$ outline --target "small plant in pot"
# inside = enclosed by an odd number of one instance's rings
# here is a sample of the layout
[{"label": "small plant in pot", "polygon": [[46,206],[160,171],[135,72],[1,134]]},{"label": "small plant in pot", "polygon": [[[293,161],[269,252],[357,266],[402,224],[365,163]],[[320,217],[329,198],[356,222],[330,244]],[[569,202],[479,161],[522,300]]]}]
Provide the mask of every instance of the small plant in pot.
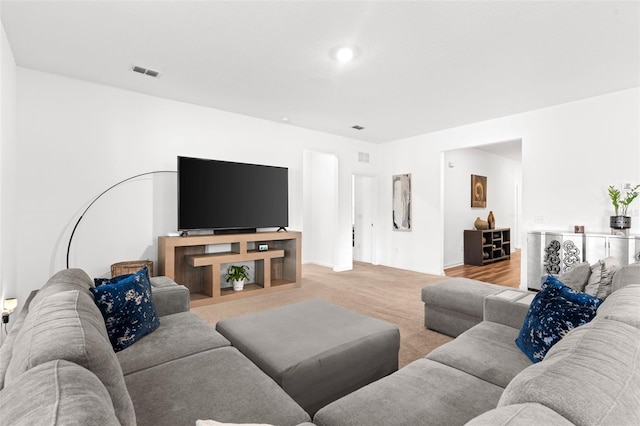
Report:
[{"label": "small plant in pot", "polygon": [[618,189],[611,185],[608,188],[608,192],[616,215],[610,217],[610,227],[614,229],[627,229],[631,227],[631,218],[627,216],[628,208],[631,203],[639,194],[640,184],[627,190],[623,198],[622,192]]},{"label": "small plant in pot", "polygon": [[225,280],[232,283],[234,291],[239,291],[243,290],[244,284],[249,278],[248,271],[249,267],[245,265],[232,265],[228,267],[227,271],[224,276]]}]

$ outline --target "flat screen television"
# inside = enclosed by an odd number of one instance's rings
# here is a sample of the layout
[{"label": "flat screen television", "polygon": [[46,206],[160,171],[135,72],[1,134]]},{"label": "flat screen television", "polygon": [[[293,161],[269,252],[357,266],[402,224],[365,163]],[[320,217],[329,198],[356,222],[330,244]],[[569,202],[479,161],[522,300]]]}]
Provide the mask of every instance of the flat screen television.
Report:
[{"label": "flat screen television", "polygon": [[280,167],[196,158],[178,156],[178,227],[180,231],[197,230],[213,230],[218,233],[227,232],[251,232],[259,228],[288,227],[288,168]]}]

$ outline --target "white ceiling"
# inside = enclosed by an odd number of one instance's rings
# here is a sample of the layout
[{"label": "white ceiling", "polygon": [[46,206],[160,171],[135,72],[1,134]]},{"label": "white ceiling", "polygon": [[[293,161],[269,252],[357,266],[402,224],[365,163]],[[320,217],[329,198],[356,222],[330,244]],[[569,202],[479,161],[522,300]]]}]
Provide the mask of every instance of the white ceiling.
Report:
[{"label": "white ceiling", "polygon": [[[292,125],[379,143],[640,86],[640,1],[388,1],[384,2],[354,1],[13,1],[1,0],[0,13],[17,65],[144,93],[280,122],[286,116]],[[356,48],[356,59],[346,65],[332,60],[331,51],[344,44]],[[159,80],[130,71],[133,64],[161,71]],[[353,130],[352,125],[365,126],[364,131]]]}]

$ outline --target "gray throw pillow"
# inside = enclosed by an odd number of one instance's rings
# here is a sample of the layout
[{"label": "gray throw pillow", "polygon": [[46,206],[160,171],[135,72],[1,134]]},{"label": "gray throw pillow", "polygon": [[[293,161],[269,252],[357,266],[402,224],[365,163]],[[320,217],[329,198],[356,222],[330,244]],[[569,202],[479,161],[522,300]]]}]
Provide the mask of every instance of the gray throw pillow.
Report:
[{"label": "gray throw pillow", "polygon": [[618,260],[613,257],[608,257],[599,261],[591,266],[591,275],[585,288],[584,291],[586,293],[604,300],[612,291],[612,282],[614,274],[620,267]]},{"label": "gray throw pillow", "polygon": [[591,265],[587,262],[582,262],[563,274],[557,277],[561,282],[572,289],[577,292],[584,292],[586,286],[590,277],[591,273]]}]

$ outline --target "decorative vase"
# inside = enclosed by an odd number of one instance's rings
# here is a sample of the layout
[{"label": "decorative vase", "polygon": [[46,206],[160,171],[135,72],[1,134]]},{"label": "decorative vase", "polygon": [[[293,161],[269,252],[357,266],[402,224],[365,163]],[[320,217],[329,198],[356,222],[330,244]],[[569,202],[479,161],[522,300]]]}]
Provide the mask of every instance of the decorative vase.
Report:
[{"label": "decorative vase", "polygon": [[488,225],[488,229],[495,229],[495,219],[494,215],[492,211],[490,211],[487,219]]},{"label": "decorative vase", "polygon": [[610,216],[610,220],[611,234],[614,235],[629,235],[629,230],[631,226],[631,217],[627,216]]},{"label": "decorative vase", "polygon": [[475,229],[480,230],[484,230],[488,229],[488,222],[483,220],[478,217],[477,217],[474,223],[474,225]]},{"label": "decorative vase", "polygon": [[627,229],[631,227],[631,217],[627,216],[611,216],[610,219],[610,227],[614,229]]},{"label": "decorative vase", "polygon": [[245,283],[245,279],[244,278],[240,280],[232,280],[233,288],[234,291],[242,291]]}]

